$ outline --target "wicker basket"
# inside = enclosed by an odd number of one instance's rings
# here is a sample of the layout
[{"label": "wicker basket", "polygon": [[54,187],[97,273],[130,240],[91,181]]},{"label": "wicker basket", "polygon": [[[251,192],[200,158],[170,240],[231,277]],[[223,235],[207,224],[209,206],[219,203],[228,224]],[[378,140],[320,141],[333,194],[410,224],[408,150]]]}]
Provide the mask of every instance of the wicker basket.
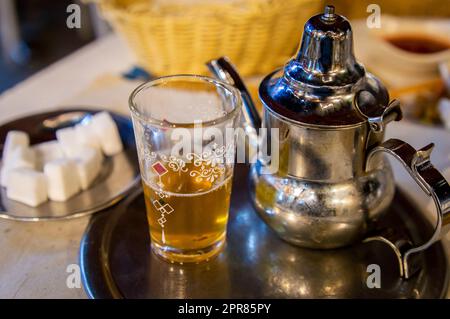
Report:
[{"label": "wicker basket", "polygon": [[[154,75],[160,75],[184,73],[206,74],[205,62],[223,55],[228,56],[237,66],[243,75],[264,74],[283,64],[296,50],[305,21],[312,15],[320,12],[322,3],[318,0],[273,0],[195,1],[196,5],[153,5],[157,2],[162,4],[162,0],[97,0],[103,13],[119,34],[123,35],[136,55],[138,63]],[[167,3],[177,3],[172,0]]]}]

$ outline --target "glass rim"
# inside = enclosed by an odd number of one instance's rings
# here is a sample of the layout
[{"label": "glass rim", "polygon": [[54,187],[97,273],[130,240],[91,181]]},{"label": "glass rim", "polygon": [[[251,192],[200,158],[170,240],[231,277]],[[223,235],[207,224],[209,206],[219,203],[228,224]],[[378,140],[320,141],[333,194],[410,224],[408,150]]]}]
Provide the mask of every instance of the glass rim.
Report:
[{"label": "glass rim", "polygon": [[166,81],[173,81],[190,80],[197,81],[201,83],[208,83],[213,85],[216,87],[221,87],[232,93],[236,98],[236,106],[224,115],[211,120],[199,122],[203,126],[214,126],[234,117],[239,112],[242,105],[242,99],[239,90],[232,85],[220,80],[206,76],[191,74],[180,74],[176,75],[170,75],[158,77],[141,84],[133,90],[128,99],[129,108],[133,116],[142,121],[147,122],[152,125],[164,128],[191,128],[199,124],[195,122],[175,123],[165,121],[149,116],[143,116],[135,102],[135,97],[140,93],[147,88],[155,86]]}]

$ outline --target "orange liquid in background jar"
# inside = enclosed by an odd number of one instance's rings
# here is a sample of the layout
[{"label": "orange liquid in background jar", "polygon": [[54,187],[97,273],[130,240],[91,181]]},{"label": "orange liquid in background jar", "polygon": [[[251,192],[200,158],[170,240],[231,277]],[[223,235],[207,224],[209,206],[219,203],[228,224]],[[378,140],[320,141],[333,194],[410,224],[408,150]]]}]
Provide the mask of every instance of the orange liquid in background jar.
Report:
[{"label": "orange liquid in background jar", "polygon": [[161,255],[170,261],[179,262],[198,262],[209,258],[219,252],[225,240],[229,209],[232,183],[231,172],[226,177],[224,167],[203,164],[199,167],[187,162],[184,171],[173,171],[170,167],[162,174],[149,183],[143,181],[143,186],[148,220],[150,228],[150,234],[153,248],[158,250],[157,254]]},{"label": "orange liquid in background jar", "polygon": [[434,38],[430,36],[418,34],[400,34],[387,36],[385,38],[388,42],[397,47],[405,51],[420,54],[430,54],[444,51],[450,48],[450,42],[446,41],[442,39]]}]

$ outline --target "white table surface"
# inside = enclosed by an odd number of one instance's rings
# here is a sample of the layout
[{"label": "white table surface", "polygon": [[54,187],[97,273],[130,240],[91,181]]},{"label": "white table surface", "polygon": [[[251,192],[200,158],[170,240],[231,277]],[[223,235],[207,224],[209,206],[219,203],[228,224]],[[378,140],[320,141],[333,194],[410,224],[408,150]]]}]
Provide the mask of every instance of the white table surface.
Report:
[{"label": "white table surface", "polygon": [[[133,64],[133,57],[122,41],[116,35],[109,35],[90,44],[47,68],[0,95],[0,123],[34,113],[73,106],[98,106],[128,115],[127,99],[130,92],[137,84],[132,82],[111,80],[109,85],[92,88],[94,82],[106,74],[117,75],[129,69]],[[88,217],[74,220],[31,223],[0,220],[0,298],[87,298],[84,289],[69,289],[66,284],[67,274],[66,269],[69,264],[78,264],[78,255],[79,243],[88,222]],[[437,168],[442,170],[450,166],[450,133],[444,130],[417,125],[406,121],[390,125],[387,135],[407,140],[415,147],[421,147],[432,141],[437,143],[432,159]],[[427,208],[428,200],[414,184],[410,178],[398,165],[394,163],[395,173],[399,186],[415,199],[420,207]]]}]

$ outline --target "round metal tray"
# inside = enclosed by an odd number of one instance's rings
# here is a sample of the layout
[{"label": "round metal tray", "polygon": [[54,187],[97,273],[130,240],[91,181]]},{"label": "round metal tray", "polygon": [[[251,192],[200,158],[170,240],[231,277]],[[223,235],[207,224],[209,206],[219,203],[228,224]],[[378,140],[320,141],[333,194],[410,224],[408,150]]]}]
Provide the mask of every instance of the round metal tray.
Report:
[{"label": "round metal tray", "polygon": [[[143,195],[138,191],[118,205],[110,209],[108,213],[94,216],[82,240],[80,250],[80,262],[85,290],[91,298],[440,298],[446,294],[448,278],[447,259],[441,243],[436,243],[420,256],[421,270],[408,280],[400,279],[397,258],[388,246],[378,242],[362,243],[342,249],[328,250],[312,250],[295,247],[279,239],[258,217],[251,203],[248,190],[248,168],[243,165],[236,165],[226,246],[223,252],[211,261],[195,265],[179,265],[167,263],[151,253]],[[425,239],[431,230],[415,206],[398,190],[395,199],[382,223],[407,231],[414,241]],[[371,264],[378,264],[381,270],[381,288],[369,289],[366,284],[367,268]]]},{"label": "round metal tray", "polygon": [[[113,205],[122,199],[134,188],[140,183],[140,176],[134,138],[132,123],[130,119],[124,116],[110,112],[118,127],[124,147],[124,151],[114,156],[105,158],[99,175],[88,190],[82,191],[64,202],[58,202],[48,201],[36,207],[31,207],[16,201],[7,198],[5,188],[1,186],[0,197],[0,218],[27,221],[36,221],[74,218],[94,213]],[[50,140],[55,139],[55,129],[48,127],[59,119],[70,116],[70,114],[82,114],[86,116],[98,112],[98,110],[86,109],[69,109],[71,110],[57,111],[37,114],[22,118],[0,126],[0,141],[3,142],[9,130],[19,130],[27,132],[30,136],[30,143],[35,144]],[[2,151],[3,145],[1,145],[0,153]]]}]

